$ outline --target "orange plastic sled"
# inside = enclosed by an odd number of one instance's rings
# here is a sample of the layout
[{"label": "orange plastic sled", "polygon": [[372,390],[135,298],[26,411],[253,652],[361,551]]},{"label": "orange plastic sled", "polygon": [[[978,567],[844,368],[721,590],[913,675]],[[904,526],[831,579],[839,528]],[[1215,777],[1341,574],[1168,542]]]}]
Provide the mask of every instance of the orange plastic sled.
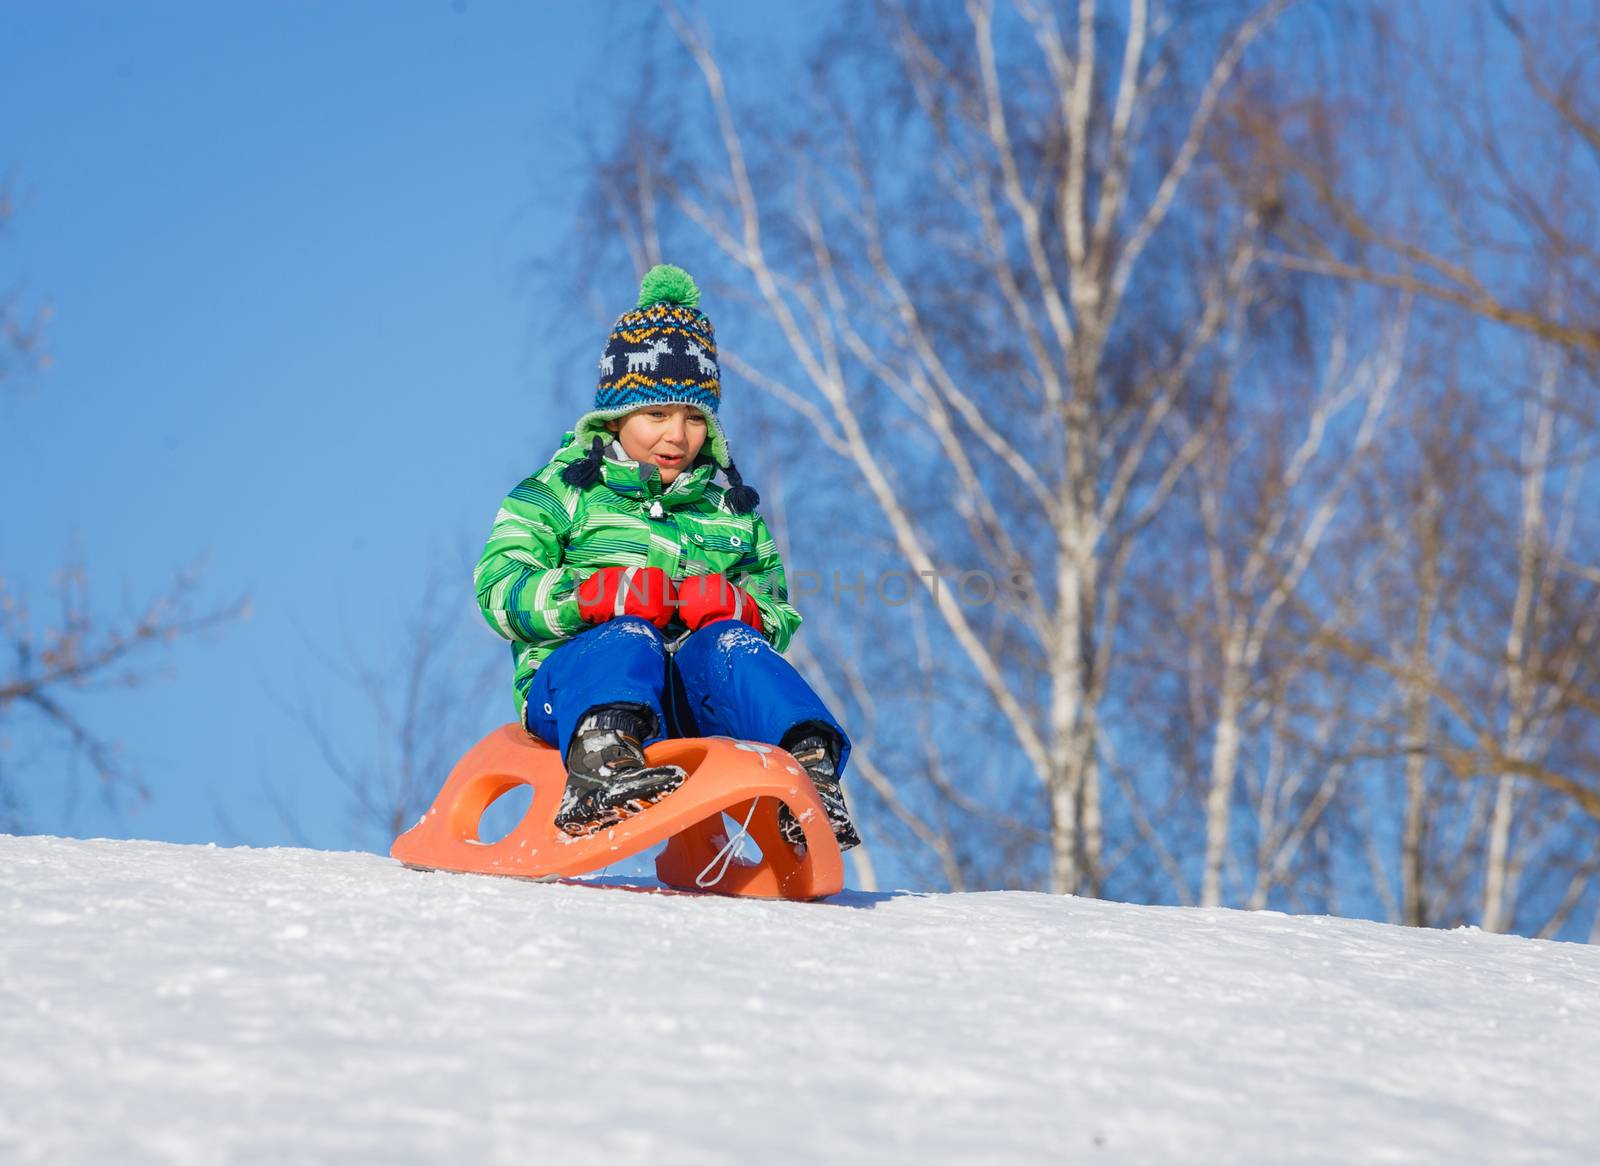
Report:
[{"label": "orange plastic sled", "polygon": [[[667,840],[656,862],[657,876],[666,886],[740,896],[810,900],[834,894],[843,889],[843,859],[809,776],[788,753],[775,746],[720,737],[665,740],[646,749],[650,764],[679,764],[689,773],[684,783],[661,802],[591,836],[572,839],[552,824],[567,775],[558,752],[514,723],[491,732],[457,763],[430,809],[415,826],[395,839],[390,855],[409,867],[541,879],[587,874]],[[521,785],[532,786],[532,803],[515,829],[498,842],[481,842],[478,827],[486,809],[499,797]],[[785,802],[802,825],[806,845],[795,847],[782,838],[776,810]],[[759,862],[730,856],[725,845],[744,824],[761,853]]]}]

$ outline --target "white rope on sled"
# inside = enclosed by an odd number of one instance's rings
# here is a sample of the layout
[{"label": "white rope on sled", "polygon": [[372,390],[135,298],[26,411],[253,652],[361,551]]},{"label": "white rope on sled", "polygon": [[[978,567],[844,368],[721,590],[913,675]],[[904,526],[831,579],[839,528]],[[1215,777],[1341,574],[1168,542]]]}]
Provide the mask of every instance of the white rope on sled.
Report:
[{"label": "white rope on sled", "polygon": [[[741,856],[745,840],[749,837],[748,828],[760,798],[753,798],[744,820],[738,832],[724,844],[708,865],[702,870],[695,880],[698,888],[705,889],[719,883],[731,867],[732,863]],[[721,869],[712,877],[711,871],[721,863]]]}]

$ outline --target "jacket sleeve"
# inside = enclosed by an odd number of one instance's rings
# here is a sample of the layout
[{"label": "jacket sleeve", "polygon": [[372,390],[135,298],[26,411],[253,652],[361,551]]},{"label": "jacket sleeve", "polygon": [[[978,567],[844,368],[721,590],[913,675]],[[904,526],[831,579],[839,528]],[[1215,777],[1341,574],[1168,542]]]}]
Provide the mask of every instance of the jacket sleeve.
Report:
[{"label": "jacket sleeve", "polygon": [[797,609],[790,603],[784,567],[775,542],[761,517],[755,514],[752,530],[752,549],[737,566],[731,580],[751,594],[760,610],[766,637],[777,651],[784,652],[803,621]]},{"label": "jacket sleeve", "polygon": [[503,501],[473,576],[479,608],[490,627],[505,639],[544,645],[559,644],[584,628],[575,596],[577,582],[571,570],[563,565],[566,537],[572,523],[571,505],[577,498],[556,478],[560,468],[552,465],[520,483]]}]

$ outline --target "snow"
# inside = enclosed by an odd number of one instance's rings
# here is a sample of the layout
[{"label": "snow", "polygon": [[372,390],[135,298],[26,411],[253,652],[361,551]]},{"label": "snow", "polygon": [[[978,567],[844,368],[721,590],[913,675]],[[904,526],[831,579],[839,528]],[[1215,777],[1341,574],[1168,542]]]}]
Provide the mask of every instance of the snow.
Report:
[{"label": "snow", "polygon": [[744,623],[735,623],[718,632],[716,643],[716,649],[719,654],[728,655],[736,651],[746,655],[756,655],[761,653],[766,646],[766,642],[759,633],[755,633]]},{"label": "snow", "polygon": [[1126,905],[1024,893],[844,895],[820,904],[767,903],[409,871],[371,854],[0,836],[0,1160],[7,1163],[222,1162],[746,1163],[756,1161],[971,1163],[1593,1162],[1600,1139],[1600,949],[1461,931],[1420,931],[1328,918]]}]

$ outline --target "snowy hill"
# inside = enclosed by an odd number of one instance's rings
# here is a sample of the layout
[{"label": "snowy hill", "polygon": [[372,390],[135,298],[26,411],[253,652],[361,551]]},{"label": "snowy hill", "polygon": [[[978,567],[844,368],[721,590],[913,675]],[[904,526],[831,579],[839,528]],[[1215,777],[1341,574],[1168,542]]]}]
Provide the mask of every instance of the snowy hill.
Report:
[{"label": "snowy hill", "polygon": [[408,871],[373,855],[0,836],[0,1160],[8,1163],[261,1162],[709,1163],[790,1162],[1594,1162],[1600,1142],[1600,949],[1460,932],[1428,932],[1334,919],[1131,906],[1030,894],[852,895],[813,905],[724,900]]}]

